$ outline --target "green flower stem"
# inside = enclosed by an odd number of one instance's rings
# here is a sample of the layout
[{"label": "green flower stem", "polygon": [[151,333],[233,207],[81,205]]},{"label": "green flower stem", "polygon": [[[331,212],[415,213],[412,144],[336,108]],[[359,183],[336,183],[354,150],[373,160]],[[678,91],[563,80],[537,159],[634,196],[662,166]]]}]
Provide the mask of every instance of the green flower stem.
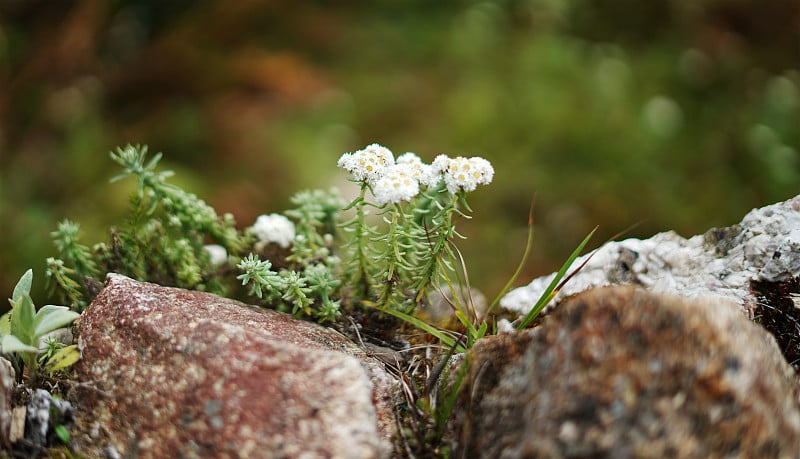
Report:
[{"label": "green flower stem", "polygon": [[405,235],[402,230],[404,222],[404,213],[400,204],[394,204],[391,209],[391,221],[389,221],[389,230],[385,237],[381,238],[385,243],[385,247],[384,252],[381,256],[386,271],[379,274],[380,278],[380,293],[378,299],[378,304],[385,306],[390,305],[403,283],[403,280],[407,278],[406,273],[413,269],[404,259],[406,252],[402,240]]},{"label": "green flower stem", "polygon": [[[454,213],[468,218],[469,217],[458,210],[458,203],[465,201],[464,192],[460,190],[457,194],[452,194],[450,198],[432,218],[433,226],[426,231],[426,242],[423,249],[426,253],[421,254],[421,258],[425,261],[414,288],[417,292],[415,300],[418,304],[426,293],[428,288],[437,278],[441,269],[448,264],[444,258],[448,254],[452,259],[452,254],[448,242],[455,236],[461,237],[456,231],[452,221]],[[439,262],[443,262],[442,267]]]},{"label": "green flower stem", "polygon": [[354,208],[356,214],[355,218],[344,225],[348,226],[352,226],[353,238],[349,244],[354,253],[351,259],[351,269],[348,284],[357,288],[361,298],[368,298],[371,290],[370,280],[371,276],[369,247],[370,239],[369,237],[370,231],[366,223],[364,208],[366,204],[365,196],[369,186],[366,182],[362,182],[360,194],[345,210],[350,208]]}]

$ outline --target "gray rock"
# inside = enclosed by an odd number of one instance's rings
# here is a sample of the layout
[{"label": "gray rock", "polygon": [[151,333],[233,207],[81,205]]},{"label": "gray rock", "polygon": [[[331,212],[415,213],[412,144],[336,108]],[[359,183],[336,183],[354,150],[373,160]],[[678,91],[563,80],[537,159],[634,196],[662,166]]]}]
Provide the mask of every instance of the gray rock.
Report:
[{"label": "gray rock", "polygon": [[[117,452],[124,457],[287,457],[377,458],[390,456],[396,433],[392,408],[399,386],[384,370],[382,364],[368,357],[362,350],[337,332],[286,315],[248,306],[212,295],[146,284],[111,273],[102,292],[84,313],[80,323],[81,361],[75,366],[80,381],[95,388],[82,394],[81,416],[87,416],[86,425],[101,423],[109,438],[109,444],[91,446]],[[101,449],[88,452],[87,456],[104,454]]]},{"label": "gray rock", "polygon": [[735,303],[717,300],[689,300],[670,295],[656,294],[631,287],[606,287],[583,293],[559,306],[538,328],[519,333],[501,335],[480,341],[468,354],[469,372],[459,397],[460,411],[453,421],[453,436],[458,440],[457,457],[496,458],[549,457],[800,457],[800,409],[795,374],[781,357],[773,339],[766,331],[749,321]]},{"label": "gray rock", "polygon": [[55,440],[54,430],[57,426],[61,425],[67,428],[72,425],[74,416],[74,410],[70,402],[61,399],[55,398],[48,392],[42,389],[37,389],[32,392],[31,398],[27,406],[27,412],[25,434],[25,438],[33,444],[39,447],[47,447],[52,443],[51,440]]},{"label": "gray rock", "polygon": [[[551,303],[550,307],[567,296],[598,286],[621,284],[637,285],[653,291],[679,294],[683,296],[717,296],[735,301],[752,315],[757,300],[750,290],[750,281],[778,282],[800,274],[800,195],[787,201],[750,211],[739,224],[726,228],[710,230],[706,233],[686,239],[673,232],[660,233],[647,240],[631,239],[606,244],[596,250],[592,258],[578,274],[568,282]],[[529,285],[513,290],[501,300],[500,306],[523,315],[531,309],[556,274],[532,280]],[[576,259],[573,268],[578,267],[589,255]]]}]

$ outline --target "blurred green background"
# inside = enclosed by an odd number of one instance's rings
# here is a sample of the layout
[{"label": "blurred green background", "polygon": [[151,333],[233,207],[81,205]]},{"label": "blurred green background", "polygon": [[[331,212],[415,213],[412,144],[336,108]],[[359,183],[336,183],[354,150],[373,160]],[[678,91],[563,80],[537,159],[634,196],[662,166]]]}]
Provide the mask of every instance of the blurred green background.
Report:
[{"label": "blurred green background", "polygon": [[378,141],[398,154],[412,150],[429,162],[438,153],[487,157],[496,167],[495,183],[472,194],[475,219],[458,226],[470,238],[462,243],[474,285],[493,295],[513,271],[524,246],[528,207],[537,194],[534,254],[520,282],[553,271],[594,225],[601,225],[594,245],[641,219],[645,222],[626,236],[643,237],[671,229],[688,236],[737,222],[750,209],[792,197],[800,190],[800,1],[664,0],[351,1],[205,1],[1,0],[0,7],[0,290],[2,299],[28,266],[42,279],[45,257],[55,254],[48,233],[66,216],[81,223],[87,244],[106,239],[105,228],[125,215],[130,184],[107,184],[116,171],[107,154],[118,145],[140,142],[165,153],[164,167],[176,170],[175,181],[248,227],[258,214],[283,211],[298,189],[347,185],[335,163],[341,154]]}]

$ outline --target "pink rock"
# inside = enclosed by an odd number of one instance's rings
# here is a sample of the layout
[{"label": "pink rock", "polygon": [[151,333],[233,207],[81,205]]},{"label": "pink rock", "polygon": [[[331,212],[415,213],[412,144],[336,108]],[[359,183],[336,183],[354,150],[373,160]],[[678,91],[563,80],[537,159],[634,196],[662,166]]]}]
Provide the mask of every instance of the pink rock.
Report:
[{"label": "pink rock", "polygon": [[106,430],[110,448],[126,457],[321,457],[354,458],[389,457],[396,433],[391,407],[398,385],[375,360],[338,332],[276,312],[252,307],[213,295],[139,282],[111,273],[103,290],[80,320],[81,361],[76,365],[79,380],[89,389],[82,391],[79,409],[87,421]]}]

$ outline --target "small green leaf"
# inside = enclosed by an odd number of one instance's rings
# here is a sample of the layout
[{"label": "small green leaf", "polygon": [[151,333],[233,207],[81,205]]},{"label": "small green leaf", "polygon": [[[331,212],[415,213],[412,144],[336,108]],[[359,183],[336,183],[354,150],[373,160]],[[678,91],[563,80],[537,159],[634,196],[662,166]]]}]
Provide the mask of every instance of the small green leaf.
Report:
[{"label": "small green leaf", "polygon": [[54,425],[54,431],[59,438],[63,443],[68,444],[71,440],[71,435],[68,429],[62,424]]},{"label": "small green leaf", "polygon": [[[163,155],[161,152],[160,152],[155,154],[144,168],[146,170],[150,170],[150,171],[154,170],[157,164],[161,159]],[[144,153],[141,158],[144,159]],[[146,153],[146,149],[142,151]]]},{"label": "small green leaf", "polygon": [[23,293],[20,301],[16,303],[12,309],[11,313],[10,330],[11,334],[22,340],[28,344],[32,344],[34,341],[33,333],[35,316],[36,316],[35,308],[29,294]]},{"label": "small green leaf", "polygon": [[13,303],[18,303],[21,299],[23,294],[27,294],[30,295],[30,291],[32,283],[33,273],[31,269],[28,269],[21,277],[18,282],[13,291],[11,300],[13,307]]},{"label": "small green leaf", "polygon": [[46,305],[41,308],[36,315],[33,325],[33,336],[38,337],[56,329],[63,327],[71,323],[81,315],[63,306]]},{"label": "small green leaf", "polygon": [[110,182],[113,183],[121,180],[129,176],[131,174],[128,172],[124,172],[113,176],[110,180]]},{"label": "small green leaf", "polygon": [[0,316],[0,337],[11,333],[10,328],[10,324],[11,314],[12,313],[8,312]]},{"label": "small green leaf", "polygon": [[80,352],[77,347],[77,345],[70,345],[55,352],[48,360],[46,364],[47,370],[51,375],[56,372],[65,369],[74,364],[80,359]]},{"label": "small green leaf", "polygon": [[15,352],[38,353],[38,348],[31,346],[20,341],[20,339],[13,335],[5,335],[0,342],[0,346],[2,347],[2,352],[7,354],[10,353]]}]

